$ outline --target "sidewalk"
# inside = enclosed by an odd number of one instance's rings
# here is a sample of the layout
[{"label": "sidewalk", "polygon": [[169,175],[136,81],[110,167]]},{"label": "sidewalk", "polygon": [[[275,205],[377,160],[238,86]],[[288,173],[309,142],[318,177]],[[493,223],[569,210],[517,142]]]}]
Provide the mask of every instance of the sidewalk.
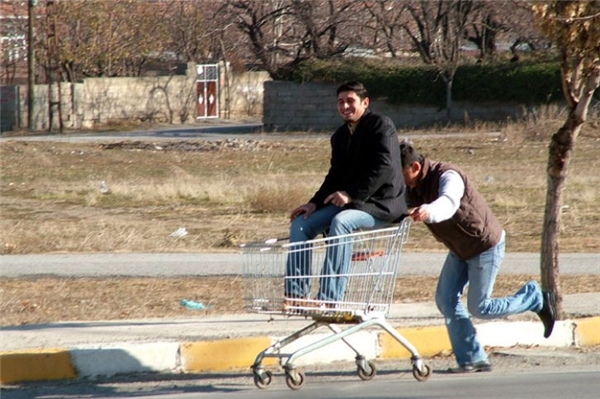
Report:
[{"label": "sidewalk", "polygon": [[[1,332],[0,383],[7,384],[29,381],[88,378],[126,373],[157,372],[167,373],[191,372],[198,373],[240,369],[246,373],[258,354],[273,343],[310,324],[312,320],[299,316],[293,317],[277,316],[272,319],[262,314],[243,314],[205,317],[198,311],[190,311],[190,318],[171,320],[160,319],[95,322],[73,322],[4,327]],[[542,324],[533,313],[510,317],[505,320],[489,322],[474,319],[482,344],[494,347],[511,347],[515,345],[561,347],[600,345],[600,293],[566,295],[563,304],[566,314],[574,315],[574,319],[557,322],[551,337],[544,340]],[[433,303],[405,303],[392,305],[387,321],[426,357],[449,351],[450,346],[442,318]],[[410,354],[382,329],[370,328],[361,330],[347,338],[367,359],[410,359]],[[356,355],[340,340],[330,345],[299,358],[294,364],[299,366],[337,361],[353,361]],[[332,333],[326,328],[322,328],[283,349],[292,352]],[[268,358],[263,364],[270,367],[276,367]]]}]

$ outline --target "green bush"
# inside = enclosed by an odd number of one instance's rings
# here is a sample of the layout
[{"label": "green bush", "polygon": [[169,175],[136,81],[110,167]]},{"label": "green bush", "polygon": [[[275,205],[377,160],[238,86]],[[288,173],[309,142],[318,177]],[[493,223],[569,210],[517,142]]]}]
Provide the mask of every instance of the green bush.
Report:
[{"label": "green bush", "polygon": [[[310,60],[300,64],[294,71],[293,80],[299,82],[313,82],[336,83],[352,80],[361,80],[367,87],[372,97],[379,98],[386,98],[390,104],[417,104],[443,106],[445,102],[446,84],[435,69],[429,66],[408,66],[392,60],[357,59],[336,60]],[[563,97],[561,89],[559,66],[557,62],[539,62],[535,63],[508,63],[465,65],[458,68],[453,83],[452,98],[456,101],[483,102],[507,102],[527,104],[538,104],[562,101]]]}]

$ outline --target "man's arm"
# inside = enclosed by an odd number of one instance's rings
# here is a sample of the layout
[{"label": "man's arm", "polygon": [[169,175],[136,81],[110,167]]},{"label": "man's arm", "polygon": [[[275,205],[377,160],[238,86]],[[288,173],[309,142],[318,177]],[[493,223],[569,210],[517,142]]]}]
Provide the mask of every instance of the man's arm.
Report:
[{"label": "man's arm", "polygon": [[438,223],[449,219],[455,214],[459,207],[461,199],[465,191],[465,185],[463,180],[459,174],[453,170],[448,170],[441,175],[439,185],[439,197],[431,203],[422,205],[421,208],[427,211],[428,215],[427,219],[423,220],[427,223]]},{"label": "man's arm", "polygon": [[340,138],[339,136],[343,135],[343,129],[347,129],[346,124],[336,130],[330,139],[331,153],[329,169],[320,187],[309,201],[317,205],[317,209],[321,207],[325,204],[325,199],[332,193],[338,190],[340,175],[342,172],[340,164],[342,146],[339,144]]}]

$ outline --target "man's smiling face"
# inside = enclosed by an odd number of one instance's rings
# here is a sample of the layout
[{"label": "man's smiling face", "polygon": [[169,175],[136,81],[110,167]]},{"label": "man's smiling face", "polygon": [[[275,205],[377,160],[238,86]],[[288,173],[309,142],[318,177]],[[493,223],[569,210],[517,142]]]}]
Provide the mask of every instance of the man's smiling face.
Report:
[{"label": "man's smiling face", "polygon": [[339,93],[337,103],[338,107],[338,111],[343,120],[352,124],[356,124],[363,115],[369,104],[369,98],[362,99],[353,91],[345,91]]}]

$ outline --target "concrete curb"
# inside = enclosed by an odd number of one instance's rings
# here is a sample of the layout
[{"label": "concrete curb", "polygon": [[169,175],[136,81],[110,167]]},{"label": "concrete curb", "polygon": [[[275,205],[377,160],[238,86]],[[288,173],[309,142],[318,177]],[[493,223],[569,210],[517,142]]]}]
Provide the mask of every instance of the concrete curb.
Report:
[{"label": "concrete curb", "polygon": [[[32,381],[82,379],[119,374],[151,372],[176,373],[196,373],[232,370],[244,370],[248,372],[257,355],[283,337],[262,337],[254,337],[178,343],[168,342],[135,344],[131,343],[6,352],[0,352],[0,384],[13,384]],[[490,322],[476,325],[480,339],[486,347],[510,347],[518,345],[555,347],[588,346],[600,345],[600,316],[556,322],[552,336],[548,340],[542,337],[542,325],[538,322]],[[408,359],[411,355],[385,331],[373,331],[365,329],[345,338],[368,359]],[[417,348],[421,356],[427,357],[451,350],[445,326],[428,326],[426,327],[398,328],[399,332]],[[299,358],[294,364],[298,366],[339,361],[354,361],[355,353],[339,339],[324,349],[315,351]],[[310,334],[285,347],[288,354],[297,350],[330,334]],[[262,364],[268,367],[275,367],[278,360],[268,357]]]}]

